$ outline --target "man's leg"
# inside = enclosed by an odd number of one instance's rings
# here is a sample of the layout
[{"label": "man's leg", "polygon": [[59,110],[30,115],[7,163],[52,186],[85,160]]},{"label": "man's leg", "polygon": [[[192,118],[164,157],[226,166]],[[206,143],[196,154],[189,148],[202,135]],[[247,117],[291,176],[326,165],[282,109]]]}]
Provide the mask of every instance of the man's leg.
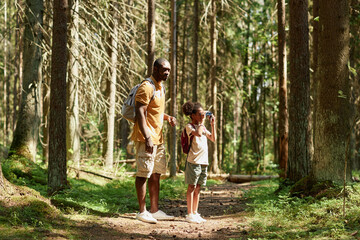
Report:
[{"label": "man's leg", "polygon": [[146,204],[145,200],[146,192],[146,182],[147,178],[141,177],[136,177],[135,183],[137,195],[137,197],[139,205],[139,209],[140,213],[144,212],[146,209]]},{"label": "man's leg", "polygon": [[160,178],[161,174],[155,173],[153,173],[150,177],[148,181],[149,194],[150,198],[150,205],[151,203],[150,212],[153,213],[158,212],[159,189],[160,191]]}]

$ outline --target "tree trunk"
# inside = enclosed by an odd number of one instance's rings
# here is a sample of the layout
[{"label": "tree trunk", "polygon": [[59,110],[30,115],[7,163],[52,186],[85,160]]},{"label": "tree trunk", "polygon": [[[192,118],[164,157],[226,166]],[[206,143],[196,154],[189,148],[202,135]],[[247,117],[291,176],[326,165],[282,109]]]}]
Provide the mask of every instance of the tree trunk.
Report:
[{"label": "tree trunk", "polygon": [[24,48],[23,53],[24,57],[23,80],[21,95],[21,103],[13,139],[10,149],[10,153],[19,155],[31,160],[35,161],[40,121],[41,81],[41,76],[42,54],[40,46],[41,46],[42,34],[41,30],[43,22],[43,0],[26,0],[26,16],[24,19],[25,30],[24,31],[24,41],[23,39]]},{"label": "tree trunk", "polygon": [[239,140],[240,130],[239,132],[240,119],[240,115],[241,107],[240,109],[241,104],[240,99],[240,95],[239,91],[236,91],[235,94],[235,101],[233,111],[233,117],[234,121],[233,130],[233,135],[232,140],[234,152],[233,150],[233,163],[236,164],[237,160],[237,153],[236,148]]},{"label": "tree trunk", "polygon": [[14,190],[12,186],[8,181],[3,175],[1,164],[1,159],[0,162],[0,197],[2,197],[7,196],[12,194]]},{"label": "tree trunk", "polygon": [[297,181],[308,175],[310,171],[311,137],[309,126],[310,108],[310,90],[309,57],[308,17],[308,0],[298,0],[300,1],[291,0],[289,5],[290,11],[290,93],[291,93],[289,101],[289,150],[288,169],[287,173],[290,180]]},{"label": "tree trunk", "polygon": [[[189,83],[188,85],[189,79],[189,71],[187,71],[187,57],[189,38],[187,37],[188,25],[189,16],[187,15],[188,9],[188,5],[189,1],[185,0],[184,5],[183,14],[179,14],[178,23],[182,22],[182,28],[183,26],[182,32],[181,49],[181,60],[179,60],[181,63],[181,75],[179,79],[179,83],[181,87],[179,87],[180,99],[179,108],[179,114],[177,119],[177,123],[182,131],[186,123],[187,119],[182,113],[181,107],[188,99],[189,93],[188,89]],[[179,145],[178,146],[178,160],[177,158],[178,166],[178,172],[182,167],[182,163],[186,156],[182,152],[181,144],[180,141],[177,141]],[[184,17],[181,20],[180,17],[182,16]]]},{"label": "tree trunk", "polygon": [[217,141],[219,165],[223,168],[223,159],[224,135],[225,130],[224,125],[224,117],[223,113],[224,107],[224,95],[222,94],[223,92],[223,83],[220,82],[220,89],[221,95],[220,99],[219,108],[220,108],[218,112],[219,112],[218,123],[218,129],[220,130],[218,135],[218,141]]},{"label": "tree trunk", "polygon": [[[351,34],[350,45],[350,65],[352,69],[351,73],[351,77],[355,99],[355,104],[359,106],[358,102],[360,98],[360,55],[360,40],[358,36],[360,36],[360,19],[359,15],[360,9],[360,2],[357,0],[351,0],[350,30]],[[360,170],[360,160],[359,156],[360,156],[359,152],[360,146],[360,126],[356,124],[354,136],[355,140],[355,149],[352,149],[352,153],[353,159],[351,169],[354,170]],[[359,108],[358,106],[357,112],[360,112]]]},{"label": "tree trunk", "polygon": [[148,39],[148,43],[147,54],[148,52],[147,61],[148,70],[147,75],[151,77],[155,55],[155,1],[157,0],[148,0],[148,30],[147,35]]},{"label": "tree trunk", "polygon": [[240,130],[240,142],[237,151],[237,172],[240,173],[241,171],[241,164],[244,159],[243,160],[244,153],[243,155],[244,141],[247,142],[249,141],[245,141],[245,136],[246,136],[247,139],[247,134],[245,135],[246,131],[247,131],[248,117],[247,109],[249,96],[249,87],[250,83],[249,79],[250,79],[248,70],[250,66],[249,65],[249,56],[250,34],[250,27],[251,22],[250,13],[250,8],[248,11],[246,22],[247,27],[246,34],[246,44],[244,57],[243,62],[244,67],[243,68],[243,85],[242,89],[243,95],[243,100],[242,104],[240,108],[240,115],[241,119]]},{"label": "tree trunk", "polygon": [[280,141],[279,148],[279,157],[280,177],[286,178],[287,165],[288,159],[288,126],[287,87],[287,71],[286,48],[286,34],[285,29],[286,23],[285,4],[285,0],[278,0],[278,56],[279,68],[278,72],[279,76],[279,135]]},{"label": "tree trunk", "polygon": [[321,0],[319,2],[319,27],[320,31],[319,38],[319,43],[318,75],[317,102],[315,112],[316,116],[315,139],[315,151],[313,167],[313,173],[315,180],[319,181],[326,180],[331,180],[336,182],[340,182],[344,180],[344,170],[346,170],[346,180],[349,181],[351,177],[350,164],[345,164],[348,157],[346,150],[349,143],[350,134],[352,130],[351,124],[353,116],[350,100],[350,86],[348,69],[349,53],[349,1]]},{"label": "tree trunk", "polygon": [[[171,36],[170,40],[171,52],[171,65],[170,88],[170,98],[171,96],[170,112],[171,116],[176,117],[177,113],[177,106],[176,102],[177,98],[177,88],[176,90],[177,82],[177,66],[176,62],[177,50],[177,34],[176,29],[177,21],[177,17],[176,0],[171,0]],[[176,176],[177,150],[176,127],[170,127],[169,151],[170,155],[170,176],[172,177]]]},{"label": "tree trunk", "polygon": [[114,140],[115,118],[115,101],[117,72],[118,58],[117,50],[118,48],[117,44],[119,35],[118,30],[118,21],[117,6],[115,2],[115,5],[111,7],[110,11],[113,16],[112,23],[111,21],[110,25],[114,32],[110,33],[109,42],[109,46],[110,69],[109,68],[110,75],[110,79],[107,79],[107,84],[106,97],[108,101],[108,108],[105,115],[106,127],[106,134],[104,139],[106,147],[104,149],[104,153],[105,165],[106,169],[112,169],[113,167],[114,159],[113,155],[114,149]]},{"label": "tree trunk", "polygon": [[[66,134],[67,156],[67,160],[71,160],[75,168],[78,169],[80,168],[80,132],[79,109],[79,98],[78,93],[79,89],[78,85],[79,77],[79,46],[77,45],[79,42],[79,0],[74,0],[70,7],[70,11],[72,18],[70,25],[70,35],[73,41],[69,41],[70,43],[70,49],[71,53],[69,54],[70,70],[67,87],[67,117]],[[77,175],[79,174],[77,171]]]},{"label": "tree trunk", "polygon": [[193,62],[194,60],[193,67],[193,72],[192,91],[192,101],[197,103],[198,99],[197,95],[198,75],[198,47],[199,27],[199,0],[194,0],[194,12],[193,23],[194,28],[193,32],[194,36],[193,43]]},{"label": "tree trunk", "polygon": [[67,186],[66,161],[66,91],[67,56],[67,16],[68,0],[53,0],[53,32],[52,59],[50,95],[50,102],[49,147],[48,183],[48,194],[53,194]]},{"label": "tree trunk", "polygon": [[[42,142],[42,159],[44,163],[48,164],[49,152],[49,122],[50,100],[50,84],[51,80],[49,74],[44,74],[43,78],[42,93],[42,138],[41,144]],[[44,29],[46,32],[50,32],[50,22],[52,22],[52,18],[49,14],[45,14],[44,19]],[[51,11],[52,5],[48,0],[44,7],[46,12]],[[43,72],[50,72],[52,67],[48,65],[43,65]],[[44,42],[51,43],[50,35],[46,34],[44,37]]]},{"label": "tree trunk", "polygon": [[[216,61],[217,53],[216,49],[217,45],[217,40],[216,17],[216,0],[212,0],[211,2],[211,6],[212,10],[210,23],[211,25],[210,29],[211,47],[210,71],[211,91],[211,98],[212,110],[214,114],[217,114],[217,86],[216,65]],[[218,164],[218,159],[217,144],[212,142],[210,142],[209,151],[209,158],[211,164],[210,171],[213,173],[219,173],[220,171]],[[214,130],[217,130],[216,126]],[[217,120],[218,122],[218,117]]]},{"label": "tree trunk", "polygon": [[16,20],[16,30],[17,28],[16,39],[15,44],[17,52],[15,61],[17,66],[17,74],[15,75],[15,79],[13,95],[13,131],[16,127],[16,123],[18,114],[17,108],[21,103],[21,94],[18,94],[18,88],[20,89],[23,83],[23,52],[24,48],[23,47],[23,43],[24,29],[21,15],[22,11],[23,4],[22,1],[18,2],[17,1],[19,0],[16,0],[16,7],[17,11]]},{"label": "tree trunk", "polygon": [[7,144],[9,136],[9,126],[8,128],[9,122],[9,114],[8,110],[9,104],[9,97],[7,93],[8,93],[9,89],[9,78],[7,73],[8,71],[7,67],[8,63],[7,64],[8,52],[8,46],[7,48],[8,42],[6,36],[8,31],[8,27],[7,14],[8,10],[7,5],[7,0],[5,0],[4,3],[4,28],[5,38],[3,39],[4,43],[3,68],[4,79],[3,84],[3,102],[2,106],[3,110],[3,122],[4,120],[3,127],[3,145],[5,146],[9,145]]},{"label": "tree trunk", "polygon": [[48,163],[49,151],[49,119],[50,99],[50,79],[46,78],[44,78],[44,82],[42,90],[43,96],[43,103],[42,124],[42,133],[43,137],[42,141],[43,147],[42,145],[43,153],[43,161],[44,163]]}]

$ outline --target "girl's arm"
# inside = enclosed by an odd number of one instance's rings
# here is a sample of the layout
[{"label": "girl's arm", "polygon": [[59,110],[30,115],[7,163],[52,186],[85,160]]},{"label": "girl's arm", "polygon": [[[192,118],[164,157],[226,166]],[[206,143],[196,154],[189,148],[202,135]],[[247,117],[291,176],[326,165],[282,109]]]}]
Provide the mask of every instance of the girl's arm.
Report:
[{"label": "girl's arm", "polygon": [[215,123],[215,118],[216,117],[212,116],[210,121],[211,125],[211,134],[207,134],[207,138],[213,142],[215,142],[216,138],[216,134]]}]

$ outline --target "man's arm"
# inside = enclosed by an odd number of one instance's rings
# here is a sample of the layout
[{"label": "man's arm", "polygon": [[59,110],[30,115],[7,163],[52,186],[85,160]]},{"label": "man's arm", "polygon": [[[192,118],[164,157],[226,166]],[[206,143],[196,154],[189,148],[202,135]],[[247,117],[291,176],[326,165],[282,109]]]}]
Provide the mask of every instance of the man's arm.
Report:
[{"label": "man's arm", "polygon": [[151,153],[153,152],[153,144],[151,138],[146,122],[146,115],[147,107],[148,105],[143,104],[139,102],[136,102],[135,105],[136,121],[138,122],[139,128],[141,132],[145,139],[145,148],[146,152]]},{"label": "man's arm", "polygon": [[164,120],[168,121],[171,126],[175,126],[177,122],[176,123],[176,118],[164,113]]}]

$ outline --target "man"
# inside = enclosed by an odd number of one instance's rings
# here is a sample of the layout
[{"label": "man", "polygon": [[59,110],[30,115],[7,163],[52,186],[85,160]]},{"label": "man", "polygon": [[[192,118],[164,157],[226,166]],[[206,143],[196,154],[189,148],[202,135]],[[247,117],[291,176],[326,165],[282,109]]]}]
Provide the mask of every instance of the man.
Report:
[{"label": "man", "polygon": [[[171,68],[169,62],[163,58],[159,58],[154,63],[151,79],[155,87],[155,94],[153,85],[148,81],[144,81],[138,89],[135,99],[135,106],[136,118],[133,130],[132,139],[135,143],[137,170],[135,183],[140,212],[135,216],[139,220],[150,223],[155,223],[159,220],[172,220],[175,218],[158,209],[158,205],[160,182],[160,175],[166,173],[166,157],[164,145],[162,129],[164,120],[168,121],[171,126],[175,126],[177,122],[175,118],[164,113],[165,107],[165,92],[162,83],[166,81],[170,73]],[[149,213],[146,209],[145,197],[146,193],[146,181],[148,181],[151,208]]]}]

